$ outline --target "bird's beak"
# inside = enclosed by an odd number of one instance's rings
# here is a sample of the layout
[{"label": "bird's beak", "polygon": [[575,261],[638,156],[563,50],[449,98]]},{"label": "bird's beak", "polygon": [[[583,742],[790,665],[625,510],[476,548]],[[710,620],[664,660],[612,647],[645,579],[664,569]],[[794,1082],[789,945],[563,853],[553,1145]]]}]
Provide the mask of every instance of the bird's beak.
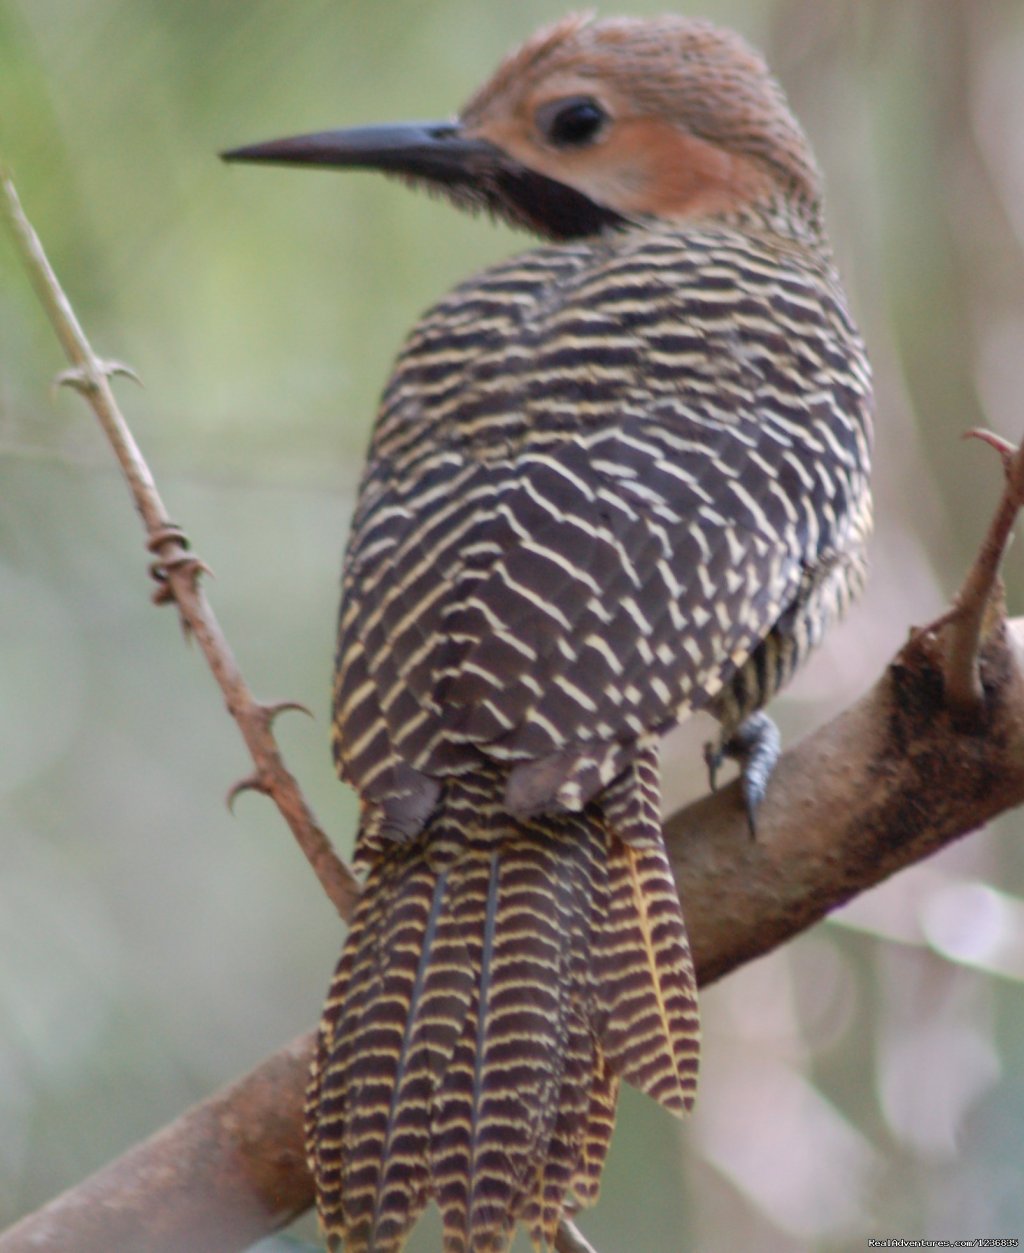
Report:
[{"label": "bird's beak", "polygon": [[552,239],[565,239],[589,235],[624,222],[618,214],[571,187],[527,167],[490,142],[467,133],[457,121],[370,126],[315,133],[232,149],[221,154],[226,161],[346,168],[367,168],[402,177],[443,193],[462,207],[486,210],[512,224]]},{"label": "bird's beak", "polygon": [[370,126],[320,132],[237,148],[221,154],[224,160],[233,161],[348,168],[368,168],[425,180],[443,186],[484,182],[504,156],[500,149],[485,141],[467,136],[456,122],[431,122]]}]

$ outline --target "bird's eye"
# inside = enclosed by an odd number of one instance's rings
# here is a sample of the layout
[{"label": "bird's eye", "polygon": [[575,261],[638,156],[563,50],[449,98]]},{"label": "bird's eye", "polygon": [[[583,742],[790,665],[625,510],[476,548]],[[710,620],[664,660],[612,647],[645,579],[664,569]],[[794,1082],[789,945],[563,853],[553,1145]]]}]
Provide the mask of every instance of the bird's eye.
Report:
[{"label": "bird's eye", "polygon": [[585,147],[595,139],[608,119],[608,115],[599,103],[589,97],[575,97],[547,103],[538,110],[537,121],[540,131],[550,143],[559,148]]}]

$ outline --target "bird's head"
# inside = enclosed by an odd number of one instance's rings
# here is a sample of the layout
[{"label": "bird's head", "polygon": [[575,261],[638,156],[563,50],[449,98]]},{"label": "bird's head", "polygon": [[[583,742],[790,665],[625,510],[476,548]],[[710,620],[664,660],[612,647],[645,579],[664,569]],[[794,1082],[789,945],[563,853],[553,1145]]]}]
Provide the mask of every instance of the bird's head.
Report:
[{"label": "bird's head", "polygon": [[648,217],[673,222],[756,213],[789,216],[797,228],[816,235],[820,227],[820,180],[810,147],[778,84],[759,55],[737,35],[706,22],[675,16],[594,20],[590,15],[574,15],[543,29],[512,53],[452,121],[329,131],[240,148],[223,154],[229,160],[378,169],[436,189],[463,206],[487,209],[496,216],[548,238],[560,240],[586,236]]}]

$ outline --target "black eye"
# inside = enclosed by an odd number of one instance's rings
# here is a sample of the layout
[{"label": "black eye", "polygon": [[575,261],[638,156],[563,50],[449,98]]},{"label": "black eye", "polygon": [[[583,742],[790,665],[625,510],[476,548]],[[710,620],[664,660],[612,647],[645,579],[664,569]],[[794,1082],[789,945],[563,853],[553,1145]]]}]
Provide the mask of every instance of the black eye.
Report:
[{"label": "black eye", "polygon": [[593,142],[609,118],[603,107],[590,97],[574,97],[545,104],[538,110],[537,121],[539,128],[549,142],[559,148],[583,147]]}]

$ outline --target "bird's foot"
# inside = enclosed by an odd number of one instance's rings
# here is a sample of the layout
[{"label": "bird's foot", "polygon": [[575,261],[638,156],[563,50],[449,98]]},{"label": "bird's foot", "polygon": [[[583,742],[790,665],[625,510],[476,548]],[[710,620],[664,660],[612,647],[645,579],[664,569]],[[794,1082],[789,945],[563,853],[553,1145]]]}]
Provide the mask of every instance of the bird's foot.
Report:
[{"label": "bird's foot", "polygon": [[705,745],[704,754],[712,790],[716,789],[718,772],[726,758],[738,762],[740,769],[740,786],[752,839],[756,837],[756,813],[766,793],[768,784],[780,754],[781,739],[777,726],[767,714],[762,711],[750,715],[734,729],[724,731],[717,743],[711,741]]}]

